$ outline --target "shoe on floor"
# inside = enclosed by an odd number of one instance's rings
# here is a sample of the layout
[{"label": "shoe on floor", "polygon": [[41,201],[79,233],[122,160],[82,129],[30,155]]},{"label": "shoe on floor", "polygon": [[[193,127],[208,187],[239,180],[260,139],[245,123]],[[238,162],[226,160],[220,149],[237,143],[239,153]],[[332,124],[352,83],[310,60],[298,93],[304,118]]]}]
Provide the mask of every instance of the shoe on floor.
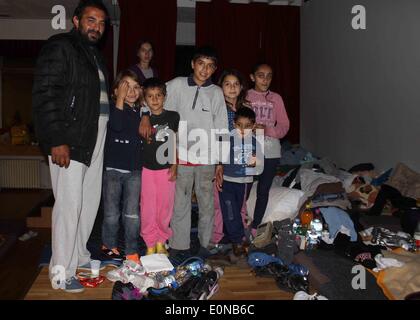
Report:
[{"label": "shoe on floor", "polygon": [[162,243],[158,242],[156,245],[156,253],[159,254],[163,254],[167,256],[169,255],[168,251],[167,251],[164,243]]},{"label": "shoe on floor", "polygon": [[318,294],[317,293],[310,295],[307,293],[303,291],[298,291],[294,296],[293,300],[328,300],[326,297]]},{"label": "shoe on floor", "polygon": [[151,255],[156,253],[156,246],[152,247],[147,247],[146,254],[147,255]]},{"label": "shoe on floor", "polygon": [[120,268],[115,269],[110,271],[106,274],[107,279],[112,282],[120,281],[124,283],[126,283],[130,282],[137,276],[144,275],[145,273],[144,267],[140,265],[131,260],[125,260]]},{"label": "shoe on floor", "polygon": [[80,282],[76,277],[71,277],[71,278],[66,280],[65,283],[65,288],[63,289],[65,292],[72,293],[80,293],[84,291],[85,290],[83,286]]},{"label": "shoe on floor", "polygon": [[234,244],[232,245],[233,253],[236,257],[241,257],[246,255],[246,249],[244,245],[242,244]]}]

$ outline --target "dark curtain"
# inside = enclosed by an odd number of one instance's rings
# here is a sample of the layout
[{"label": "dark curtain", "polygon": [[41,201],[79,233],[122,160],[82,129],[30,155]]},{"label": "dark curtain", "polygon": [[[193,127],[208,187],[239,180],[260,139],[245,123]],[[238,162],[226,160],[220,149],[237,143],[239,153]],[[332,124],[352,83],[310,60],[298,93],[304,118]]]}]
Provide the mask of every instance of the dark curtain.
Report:
[{"label": "dark curtain", "polygon": [[140,39],[149,39],[154,45],[154,64],[163,80],[170,80],[174,75],[176,47],[177,9],[177,0],[144,0],[140,1],[126,0],[118,0],[121,11],[118,62],[118,70],[124,69],[138,62],[136,54],[136,48]]},{"label": "dark curtain", "polygon": [[271,90],[277,92],[283,97],[288,115],[292,124],[288,134],[285,138],[294,143],[299,142],[299,88],[300,58],[300,8],[292,6],[272,6],[265,4],[231,4],[226,0],[221,0],[208,3],[197,3],[196,16],[196,45],[213,45],[219,53],[221,59],[216,78],[224,68],[236,68],[246,77],[250,85],[249,76],[254,64],[260,61],[265,61],[273,67],[274,75]]}]

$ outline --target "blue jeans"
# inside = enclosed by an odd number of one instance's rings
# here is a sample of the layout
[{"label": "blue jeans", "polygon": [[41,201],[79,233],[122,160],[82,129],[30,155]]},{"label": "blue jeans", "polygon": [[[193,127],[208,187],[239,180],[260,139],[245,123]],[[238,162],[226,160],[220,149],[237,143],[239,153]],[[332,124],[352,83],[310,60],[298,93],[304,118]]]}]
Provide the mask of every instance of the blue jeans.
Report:
[{"label": "blue jeans", "polygon": [[269,159],[265,158],[264,161],[264,170],[258,178],[257,192],[257,196],[254,214],[253,218],[252,227],[256,229],[261,222],[264,216],[267,207],[269,196],[269,192],[274,178],[276,174],[277,165],[278,165],[280,158]]},{"label": "blue jeans", "polygon": [[[102,230],[102,242],[108,249],[117,248],[118,244],[118,234],[120,225],[119,221],[121,216],[124,229],[125,245],[125,254],[128,255],[138,253],[138,244],[140,233],[140,206],[141,176],[141,171],[133,171],[129,173],[122,173],[114,170],[104,171],[103,178],[103,193],[104,215]],[[122,211],[120,208],[122,203]]]},{"label": "blue jeans", "polygon": [[244,183],[235,183],[227,181],[223,181],[223,187],[222,192],[219,192],[220,205],[222,213],[223,220],[223,224],[226,234],[230,241],[234,244],[238,244],[242,243],[244,235],[244,229],[241,212],[242,206],[244,201],[246,184]]}]

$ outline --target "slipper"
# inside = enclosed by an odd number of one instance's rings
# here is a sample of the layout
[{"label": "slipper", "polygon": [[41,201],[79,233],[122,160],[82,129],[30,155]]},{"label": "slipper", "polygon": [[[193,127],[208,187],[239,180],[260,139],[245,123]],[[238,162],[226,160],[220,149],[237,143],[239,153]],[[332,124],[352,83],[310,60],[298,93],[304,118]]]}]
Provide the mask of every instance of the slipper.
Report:
[{"label": "slipper", "polygon": [[18,238],[21,241],[26,241],[32,238],[37,236],[38,234],[38,233],[31,230],[30,231],[24,234]]}]

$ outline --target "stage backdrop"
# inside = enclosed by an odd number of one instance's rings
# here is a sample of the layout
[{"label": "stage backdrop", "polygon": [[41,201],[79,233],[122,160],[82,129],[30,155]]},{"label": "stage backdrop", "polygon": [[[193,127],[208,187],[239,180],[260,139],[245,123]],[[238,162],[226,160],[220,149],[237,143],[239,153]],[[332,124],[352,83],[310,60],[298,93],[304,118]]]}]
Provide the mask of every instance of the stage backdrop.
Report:
[{"label": "stage backdrop", "polygon": [[172,79],[174,75],[176,44],[177,12],[177,0],[146,0],[142,1],[124,0],[118,0],[121,11],[118,60],[118,71],[126,68],[138,62],[136,54],[136,48],[140,39],[148,39],[154,44],[154,59],[153,63],[157,68],[161,78],[166,81]]},{"label": "stage backdrop", "polygon": [[207,3],[199,2],[196,9],[196,45],[213,45],[220,55],[220,63],[216,78],[224,68],[237,68],[249,81],[249,75],[254,64],[260,61],[266,61],[273,67],[274,75],[271,89],[282,95],[291,123],[290,131],[286,137],[293,143],[299,143],[299,93],[300,53],[300,8],[293,6],[279,6],[263,4],[231,4],[226,0],[220,0]]}]

